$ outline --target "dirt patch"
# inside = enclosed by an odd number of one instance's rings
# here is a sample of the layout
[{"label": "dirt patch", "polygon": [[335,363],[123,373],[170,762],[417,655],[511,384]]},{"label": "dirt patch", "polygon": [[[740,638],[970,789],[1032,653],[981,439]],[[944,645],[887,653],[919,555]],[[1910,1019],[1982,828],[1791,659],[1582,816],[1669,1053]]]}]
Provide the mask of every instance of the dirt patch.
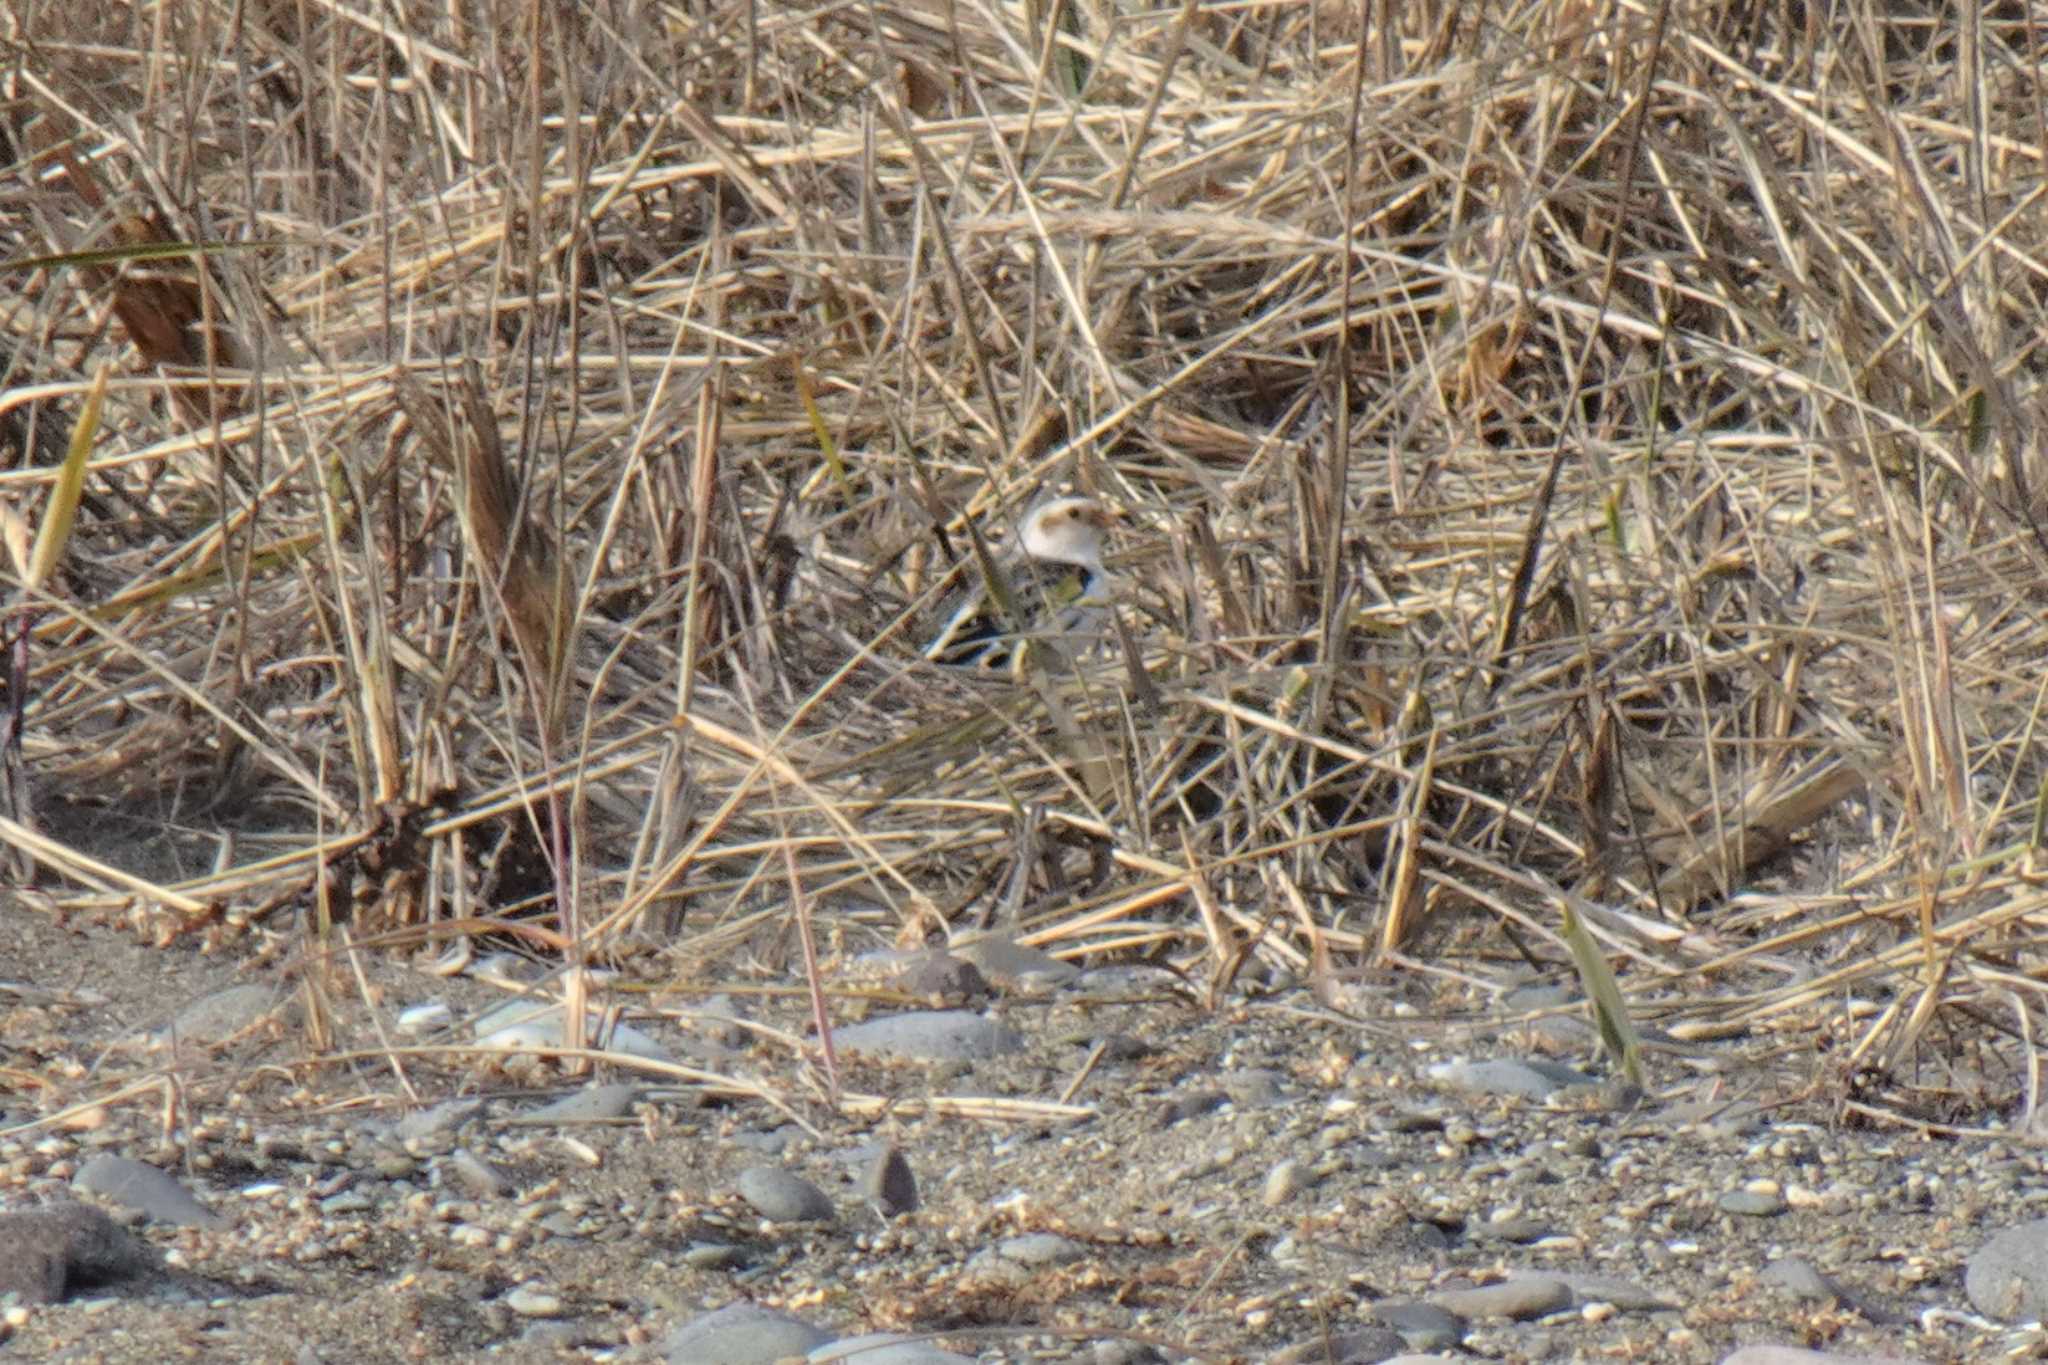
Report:
[{"label": "dirt patch", "polygon": [[[521,1120],[569,1084],[553,1066],[347,1049],[428,998],[474,1012],[498,991],[366,958],[369,995],[330,1002],[339,1060],[305,1066],[304,1023],[272,1016],[232,1043],[166,1055],[133,1041],[198,998],[250,980],[281,981],[277,966],[136,945],[122,931],[13,912],[20,994],[4,1020],[13,1064],[46,1078],[43,1094],[15,1096],[11,1118],[154,1078],[158,1087],[53,1128],[13,1133],[2,1149],[8,1207],[59,1195],[90,1154],[114,1151],[159,1163],[229,1221],[221,1230],[139,1227],[178,1275],[29,1311],[6,1344],[25,1358],[323,1360],[650,1358],[675,1326],[731,1301],[777,1306],[836,1332],[917,1331],[983,1360],[1136,1359],[1251,1359],[1369,1325],[1377,1306],[1527,1273],[1608,1277],[1577,1306],[1522,1322],[1474,1319],[1459,1330],[1466,1348],[1493,1360],[1635,1357],[1711,1361],[1743,1341],[1782,1341],[1962,1361],[1987,1344],[1953,1323],[1920,1330],[1924,1310],[1963,1307],[1961,1260],[2021,1174],[2009,1149],[1831,1126],[1789,1098],[1810,1081],[1764,1038],[1652,1052],[1653,1092],[1632,1103],[1610,1086],[1573,1087],[1540,1104],[1448,1090],[1429,1070],[1460,1055],[1528,1058],[1572,1013],[1509,1025],[1384,982],[1363,1019],[1341,1019],[1286,984],[1206,1013],[1184,994],[1096,974],[1039,997],[998,996],[992,1007],[1025,1041],[1007,1058],[936,1065],[843,1059],[843,1091],[889,1101],[883,1114],[837,1114],[786,1050],[678,1028],[658,987],[636,1024],[700,1067],[713,1055],[787,1107],[609,1067],[648,1089],[622,1120],[534,1125]],[[740,1171],[759,1164],[790,1170],[827,1193],[835,1222],[769,1225],[733,1193]],[[863,1172],[886,1137],[915,1171],[920,1209],[886,1221],[862,1197]],[[761,1027],[801,1029],[799,1000],[748,995],[721,1002]],[[1794,1256],[1832,1278],[1832,1293],[1774,1288],[1768,1269]],[[1026,1233],[1055,1234],[1059,1253],[1013,1260],[1004,1248]],[[1777,1190],[1777,1212],[1727,1213],[1727,1195]],[[1085,1106],[1085,1122],[1034,1119],[1031,1105]],[[935,1115],[938,1103],[984,1106],[982,1120]],[[844,1019],[879,1007],[841,1000]]]}]

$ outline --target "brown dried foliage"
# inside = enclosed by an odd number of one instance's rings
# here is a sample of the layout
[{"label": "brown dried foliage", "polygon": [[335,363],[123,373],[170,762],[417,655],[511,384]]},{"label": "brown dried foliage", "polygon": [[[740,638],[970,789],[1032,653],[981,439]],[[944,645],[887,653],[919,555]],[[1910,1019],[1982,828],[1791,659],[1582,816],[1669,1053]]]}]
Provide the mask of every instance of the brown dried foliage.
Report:
[{"label": "brown dried foliage", "polygon": [[[165,783],[60,794],[140,821],[208,814],[303,856],[162,887],[234,911],[317,877],[319,831],[369,828],[382,802],[460,789],[415,915],[463,920],[478,886],[470,833],[512,815],[548,830],[564,921],[591,952],[684,932],[689,961],[715,964],[795,903],[828,915],[848,948],[991,905],[1016,933],[1072,954],[1152,954],[1201,982],[1220,960],[1315,971],[1331,1000],[1366,959],[1455,980],[1566,961],[1557,908],[1578,904],[1642,1014],[1684,1034],[1832,1018],[1856,1003],[1849,1061],[1885,1079],[1845,1104],[1915,1114],[1940,1038],[1969,1037],[2018,1094],[2041,1007],[2036,815],[2044,547],[2036,392],[2043,372],[2042,25],[1968,7],[1912,19],[1866,4],[1806,25],[1795,8],[1271,4],[1065,13],[1069,27],[1032,29],[1033,7],[398,4],[372,25],[296,7],[175,6],[147,36],[82,6],[23,11],[12,107],[71,118],[98,171],[175,216],[208,204],[224,238],[275,244],[216,261],[227,299],[270,298],[264,317],[161,284],[124,326],[146,362],[209,370],[261,356],[264,399],[205,445],[130,392],[118,394],[74,585],[78,612],[40,634],[30,757],[49,782],[146,731]],[[916,657],[939,596],[971,572],[969,521],[994,545],[1047,488],[1086,488],[1124,507],[1122,641],[1041,682],[944,675]],[[82,294],[32,274],[6,318],[17,380],[75,381],[101,342]],[[401,413],[404,374],[467,434],[461,460],[436,462]],[[558,730],[530,702],[551,673],[563,677]],[[236,749],[233,802],[196,789]],[[1019,856],[1030,807],[1061,835]],[[9,255],[46,249],[1,213]],[[53,194],[21,160],[8,194]],[[84,858],[42,860],[93,887]],[[195,452],[253,471],[234,484]]]}]

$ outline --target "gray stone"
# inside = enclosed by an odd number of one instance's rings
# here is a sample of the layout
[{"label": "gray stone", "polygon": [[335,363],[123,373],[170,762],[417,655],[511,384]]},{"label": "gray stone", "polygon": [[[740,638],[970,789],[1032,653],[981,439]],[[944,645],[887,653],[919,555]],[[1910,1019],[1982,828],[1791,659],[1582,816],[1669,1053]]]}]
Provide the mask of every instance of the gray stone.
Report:
[{"label": "gray stone", "polygon": [[1763,1111],[1756,1101],[1738,1100],[1686,1100],[1665,1107],[1656,1115],[1660,1121],[1678,1131],[1700,1131],[1717,1138],[1732,1139],[1754,1133],[1763,1127]]},{"label": "gray stone", "polygon": [[467,1150],[458,1150],[449,1156],[443,1165],[443,1170],[468,1192],[479,1198],[501,1198],[511,1194],[515,1187],[511,1177],[486,1160]]},{"label": "gray stone", "polygon": [[1504,1010],[1515,1013],[1524,1013],[1542,1009],[1554,1009],[1569,1005],[1580,999],[1577,987],[1564,982],[1529,982],[1517,986],[1508,991],[1501,1001]]},{"label": "gray stone", "polygon": [[910,1060],[952,1061],[983,1060],[1022,1051],[1024,1040],[1014,1029],[968,1011],[915,1011],[873,1018],[833,1031],[834,1044],[845,1050]]},{"label": "gray stone", "polygon": [[1524,1245],[1541,1240],[1552,1233],[1552,1225],[1524,1215],[1509,1215],[1470,1224],[1466,1231],[1475,1243],[1502,1243]]},{"label": "gray stone", "polygon": [[731,1244],[699,1241],[691,1243],[683,1252],[681,1259],[685,1265],[695,1269],[725,1269],[740,1264],[744,1258],[740,1248]]},{"label": "gray stone", "polygon": [[887,1218],[914,1212],[919,1206],[919,1195],[914,1174],[906,1157],[893,1143],[884,1143],[867,1168],[863,1182],[863,1192],[868,1201]]},{"label": "gray stone", "polygon": [[1570,1288],[1560,1279],[1531,1275],[1495,1284],[1465,1289],[1445,1290],[1430,1294],[1426,1301],[1467,1319],[1500,1318],[1519,1321],[1538,1317],[1570,1307],[1573,1297]]},{"label": "gray stone", "polygon": [[1501,1095],[1537,1100],[1545,1099],[1563,1089],[1596,1086],[1595,1079],[1568,1066],[1539,1059],[1498,1059],[1478,1062],[1444,1063],[1427,1068],[1429,1078],[1443,1086],[1475,1093]]},{"label": "gray stone", "polygon": [[833,1334],[791,1316],[746,1303],[734,1303],[675,1327],[659,1346],[667,1365],[770,1365],[789,1357],[802,1357],[833,1339]]},{"label": "gray stone", "polygon": [[1095,1342],[1089,1354],[1090,1365],[1161,1365],[1165,1358],[1156,1348],[1146,1342],[1122,1339]]},{"label": "gray stone", "polygon": [[541,1124],[571,1124],[613,1120],[628,1116],[641,1093],[640,1086],[627,1083],[613,1083],[586,1087],[538,1108],[523,1116],[521,1122]]},{"label": "gray stone", "polygon": [[148,1163],[104,1153],[87,1161],[72,1178],[74,1187],[98,1195],[124,1207],[138,1210],[154,1221],[170,1225],[219,1229],[228,1226],[228,1220],[206,1208],[174,1178]]},{"label": "gray stone", "polygon": [[829,1198],[813,1184],[778,1167],[756,1166],[743,1171],[736,1182],[738,1194],[769,1222],[832,1221],[837,1215]]},{"label": "gray stone", "polygon": [[1029,990],[1068,985],[1079,975],[1079,969],[1071,964],[1035,948],[1021,945],[1002,935],[989,935],[954,943],[951,950],[959,957],[975,965],[987,978]]},{"label": "gray stone", "polygon": [[179,1013],[169,1026],[155,1036],[159,1044],[212,1044],[228,1040],[272,1014],[284,1003],[278,991],[269,985],[243,984],[220,991],[200,999]]},{"label": "gray stone", "polygon": [[899,1334],[879,1333],[840,1339],[815,1349],[805,1358],[810,1365],[918,1365],[974,1365],[975,1358],[943,1350],[923,1340]]},{"label": "gray stone", "polygon": [[[525,1000],[502,1005],[477,1021],[473,1032],[481,1045],[517,1053],[564,1047],[567,1029],[561,1005]],[[668,1062],[676,1061],[672,1053],[642,1031],[622,1022],[608,1032],[598,1032],[601,1016],[593,1010],[585,1016],[585,1045],[644,1059]]]},{"label": "gray stone", "polygon": [[1464,1318],[1437,1305],[1409,1300],[1390,1300],[1373,1304],[1368,1311],[1373,1321],[1398,1333],[1405,1347],[1418,1351],[1436,1351],[1453,1349],[1463,1340],[1467,1324]]},{"label": "gray stone", "polygon": [[560,1297],[536,1284],[528,1283],[516,1287],[505,1296],[505,1304],[513,1313],[525,1318],[553,1318],[561,1316],[565,1305]]},{"label": "gray stone", "polygon": [[400,1142],[409,1143],[421,1142],[445,1133],[452,1133],[483,1112],[484,1102],[476,1099],[456,1099],[438,1103],[405,1115],[393,1128],[394,1135]]},{"label": "gray stone", "polygon": [[1405,1349],[1401,1337],[1392,1330],[1379,1327],[1364,1327],[1322,1336],[1290,1346],[1266,1359],[1266,1365],[1378,1365]]},{"label": "gray stone", "polygon": [[0,1213],[0,1301],[12,1293],[22,1305],[55,1303],[72,1289],[99,1286],[160,1273],[162,1262],[156,1250],[118,1225],[102,1211],[82,1203],[64,1202],[53,1205]]},{"label": "gray stone", "polygon": [[897,983],[905,993],[931,1004],[951,1006],[968,1005],[991,994],[987,980],[973,963],[940,950],[928,950],[912,954],[904,966]]},{"label": "gray stone", "polygon": [[585,1336],[585,1327],[577,1322],[538,1319],[531,1321],[519,1337],[519,1344],[525,1348],[554,1352],[565,1351],[582,1344]]},{"label": "gray stone", "polygon": [[1203,1089],[1175,1097],[1161,1102],[1154,1114],[1154,1124],[1161,1129],[1166,1129],[1192,1118],[1216,1111],[1229,1102],[1228,1096],[1220,1090]]},{"label": "gray stone", "polygon": [[1794,1298],[1812,1301],[1831,1302],[1838,1300],[1841,1296],[1836,1286],[1810,1262],[1801,1258],[1789,1257],[1771,1261],[1758,1276],[1761,1282],[1787,1290]]},{"label": "gray stone", "polygon": [[1412,1351],[1449,1351],[1464,1339],[1464,1319],[1445,1308],[1410,1300],[1383,1300],[1365,1311],[1373,1321],[1401,1333],[1401,1345]]},{"label": "gray stone", "polygon": [[1721,1211],[1739,1216],[1768,1217],[1780,1215],[1787,1211],[1788,1206],[1782,1195],[1765,1190],[1741,1189],[1726,1192],[1716,1200],[1716,1205]]},{"label": "gray stone", "polygon": [[1543,1279],[1561,1281],[1571,1290],[1575,1308],[1598,1301],[1623,1311],[1640,1312],[1677,1310],[1684,1305],[1676,1300],[1621,1277],[1575,1272],[1537,1272],[1515,1271],[1508,1276],[1511,1280],[1533,1275]]},{"label": "gray stone", "polygon": [[1971,1304],[1983,1315],[2010,1322],[2048,1319],[2048,1219],[2037,1219],[1999,1231],[1968,1258],[1964,1287]]},{"label": "gray stone", "polygon": [[1088,1253],[1084,1246],[1065,1237],[1050,1233],[1029,1233],[1003,1239],[996,1247],[997,1254],[1007,1261],[1030,1266],[1051,1266],[1071,1263],[1085,1258]]},{"label": "gray stone", "polygon": [[1741,1348],[1722,1359],[1721,1365],[1918,1365],[1917,1358],[1901,1357],[1877,1357],[1860,1354],[1846,1355],[1778,1345],[1754,1345]]},{"label": "gray stone", "polygon": [[783,1125],[772,1130],[764,1131],[743,1131],[732,1134],[729,1140],[736,1148],[768,1156],[781,1156],[801,1131],[790,1125]]},{"label": "gray stone", "polygon": [[1268,1171],[1261,1189],[1261,1202],[1268,1207],[1277,1207],[1291,1200],[1296,1194],[1313,1187],[1317,1183],[1315,1173],[1301,1162],[1293,1158],[1285,1158]]},{"label": "gray stone", "polygon": [[1285,1078],[1275,1069],[1263,1067],[1246,1067],[1225,1072],[1218,1080],[1234,1104],[1242,1108],[1270,1107],[1283,1103],[1286,1098]]}]

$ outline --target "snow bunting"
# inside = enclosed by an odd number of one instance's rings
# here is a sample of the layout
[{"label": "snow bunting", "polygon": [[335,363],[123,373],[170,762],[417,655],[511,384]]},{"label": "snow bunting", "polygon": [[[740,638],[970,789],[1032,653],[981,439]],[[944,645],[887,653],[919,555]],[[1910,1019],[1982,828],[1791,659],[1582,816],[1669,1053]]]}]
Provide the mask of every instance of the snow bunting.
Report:
[{"label": "snow bunting", "polygon": [[995,567],[1002,581],[992,592],[989,582],[979,582],[948,610],[944,627],[922,652],[927,659],[949,665],[1001,666],[1008,663],[1017,639],[1055,632],[1078,632],[1098,619],[1109,601],[1110,577],[1102,562],[1105,535],[1114,517],[1105,505],[1089,497],[1069,496],[1044,502],[1025,515],[1018,538],[1018,552],[998,557]]}]

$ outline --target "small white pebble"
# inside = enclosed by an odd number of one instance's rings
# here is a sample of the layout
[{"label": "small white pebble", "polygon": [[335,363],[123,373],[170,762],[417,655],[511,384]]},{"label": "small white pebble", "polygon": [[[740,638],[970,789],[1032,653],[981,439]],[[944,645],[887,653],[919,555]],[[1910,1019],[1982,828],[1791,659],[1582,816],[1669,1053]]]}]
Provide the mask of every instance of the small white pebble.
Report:
[{"label": "small white pebble", "polygon": [[548,1292],[536,1285],[526,1284],[513,1289],[505,1298],[506,1307],[519,1316],[549,1318],[559,1316],[563,1310],[563,1303],[559,1296]]}]

